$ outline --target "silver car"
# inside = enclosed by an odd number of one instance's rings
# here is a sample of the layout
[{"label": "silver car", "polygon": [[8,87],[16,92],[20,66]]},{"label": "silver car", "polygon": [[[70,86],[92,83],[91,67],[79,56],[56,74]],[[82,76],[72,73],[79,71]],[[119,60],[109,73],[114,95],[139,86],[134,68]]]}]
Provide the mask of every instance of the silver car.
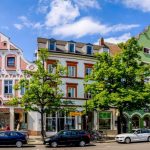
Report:
[{"label": "silver car", "polygon": [[131,142],[135,142],[146,141],[150,142],[150,129],[135,129],[130,133],[120,134],[115,137],[116,142],[118,142],[127,143],[127,144]]}]

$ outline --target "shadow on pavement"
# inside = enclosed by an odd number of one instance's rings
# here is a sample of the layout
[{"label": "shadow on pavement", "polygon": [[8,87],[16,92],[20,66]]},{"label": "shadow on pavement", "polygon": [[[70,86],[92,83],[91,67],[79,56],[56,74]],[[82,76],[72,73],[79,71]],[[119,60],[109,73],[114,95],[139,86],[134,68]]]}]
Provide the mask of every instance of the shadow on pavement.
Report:
[{"label": "shadow on pavement", "polygon": [[[64,145],[60,145],[62,146],[58,146],[58,148],[65,148],[69,147],[67,148],[74,147],[78,147],[82,148],[80,146],[74,145],[66,145],[68,146]],[[89,144],[85,146],[83,147],[88,147],[97,146],[95,144]],[[49,148],[53,148],[51,146],[47,145],[44,147]]]},{"label": "shadow on pavement", "polygon": [[[10,148],[16,148],[16,149],[18,148],[14,145],[2,145],[1,147],[0,145],[0,149],[3,148],[7,148],[5,149]],[[31,148],[29,147],[33,148],[31,147],[37,147],[33,145],[25,145],[20,148]]]}]

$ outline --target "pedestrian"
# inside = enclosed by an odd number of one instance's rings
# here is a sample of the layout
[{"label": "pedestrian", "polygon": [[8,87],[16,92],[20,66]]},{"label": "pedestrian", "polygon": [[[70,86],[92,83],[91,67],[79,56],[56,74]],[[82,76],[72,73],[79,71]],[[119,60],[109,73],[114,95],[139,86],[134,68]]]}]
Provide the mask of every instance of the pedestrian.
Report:
[{"label": "pedestrian", "polygon": [[5,129],[6,131],[10,131],[10,128],[8,124],[7,124]]}]

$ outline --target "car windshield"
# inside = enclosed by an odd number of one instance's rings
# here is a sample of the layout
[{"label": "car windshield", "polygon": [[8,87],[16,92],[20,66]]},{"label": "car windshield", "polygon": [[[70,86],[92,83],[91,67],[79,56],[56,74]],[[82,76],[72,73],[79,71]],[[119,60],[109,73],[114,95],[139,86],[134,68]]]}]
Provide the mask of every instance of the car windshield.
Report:
[{"label": "car windshield", "polygon": [[134,133],[138,131],[136,130],[131,130],[130,134],[131,133]]}]

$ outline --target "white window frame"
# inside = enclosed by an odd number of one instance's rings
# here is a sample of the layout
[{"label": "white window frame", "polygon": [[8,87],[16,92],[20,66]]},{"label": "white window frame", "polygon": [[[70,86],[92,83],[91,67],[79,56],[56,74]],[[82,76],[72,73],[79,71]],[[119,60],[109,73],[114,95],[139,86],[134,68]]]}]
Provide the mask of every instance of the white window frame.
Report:
[{"label": "white window frame", "polygon": [[68,66],[68,76],[71,77],[75,77],[76,75],[76,67],[74,66]]},{"label": "white window frame", "polygon": [[[56,69],[53,64],[48,64],[48,73],[55,73]],[[51,71],[50,72],[50,70],[51,70]]]},{"label": "white window frame", "polygon": [[92,71],[92,68],[88,67],[86,67],[85,70],[85,75],[90,75]]},{"label": "white window frame", "polygon": [[20,95],[24,95],[25,91],[26,90],[24,86],[21,86],[20,91]]},{"label": "white window frame", "polygon": [[[4,80],[4,90],[4,94],[13,95],[13,85],[13,80]],[[9,87],[8,88],[8,92],[6,94],[5,91],[5,86]],[[12,91],[10,93],[10,89],[12,89]],[[6,81],[9,83],[5,83]],[[10,83],[8,82],[12,82],[12,83]]]},{"label": "white window frame", "polygon": [[[74,87],[68,87],[68,93],[67,93],[69,98],[75,98],[76,97],[75,92],[76,94],[76,88]],[[70,97],[69,95],[70,92]]]}]

